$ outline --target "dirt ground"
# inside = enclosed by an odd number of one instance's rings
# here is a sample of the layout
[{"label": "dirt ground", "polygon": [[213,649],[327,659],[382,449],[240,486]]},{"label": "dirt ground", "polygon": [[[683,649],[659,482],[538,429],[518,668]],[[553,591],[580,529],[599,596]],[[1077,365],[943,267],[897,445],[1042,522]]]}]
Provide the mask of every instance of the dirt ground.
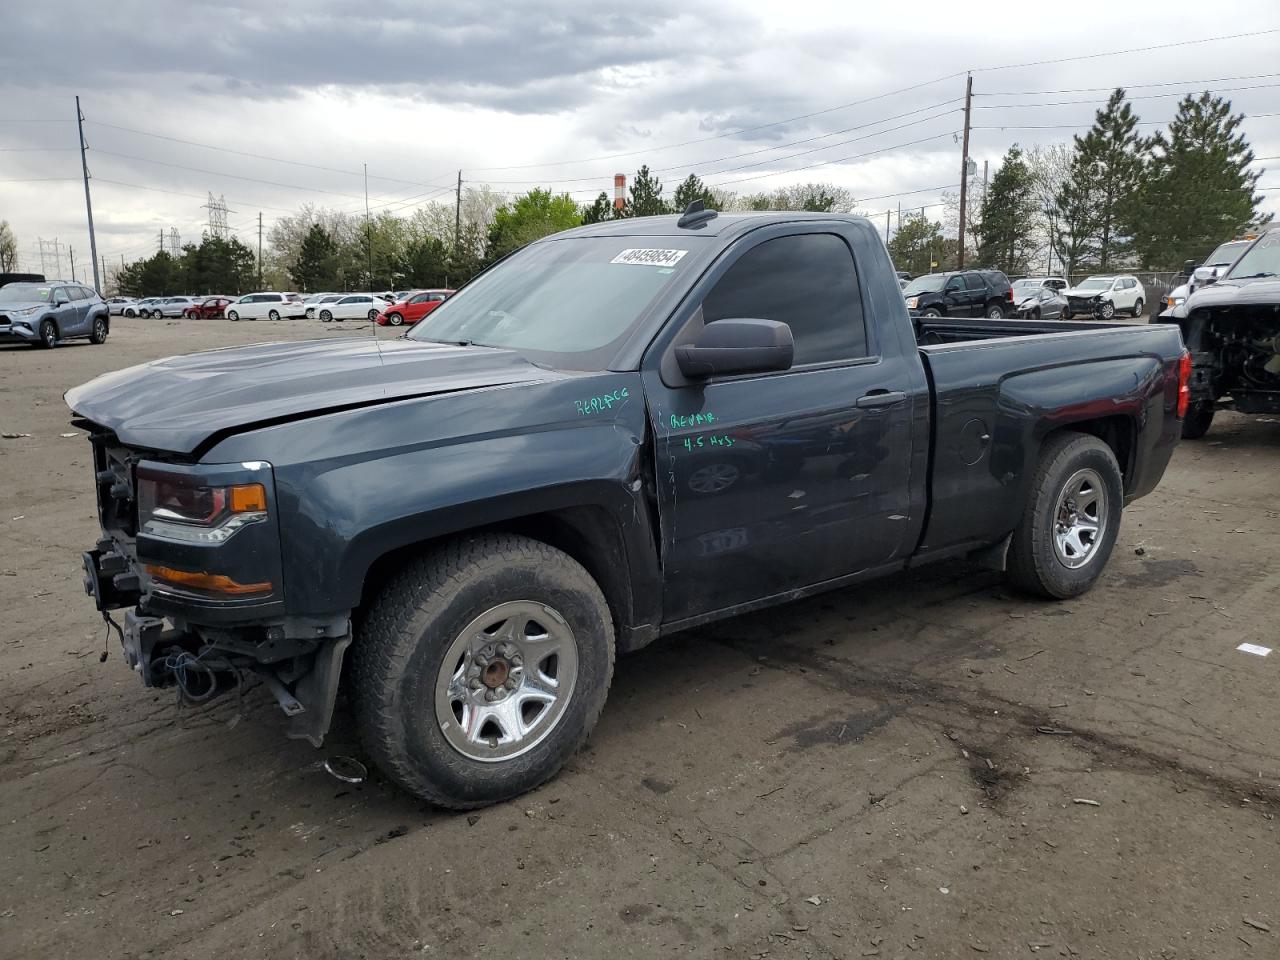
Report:
[{"label": "dirt ground", "polygon": [[107,345],[69,344],[51,352],[0,346],[0,430],[32,436],[0,440],[0,958],[726,957],[760,959],[885,957],[1280,958],[1280,651],[1264,659],[1235,650],[1240,641],[1276,646],[1275,599],[1280,581],[1280,422],[1224,414],[1205,440],[1182,445],[1159,491],[1129,508],[1108,573],[1089,596],[1059,605],[1010,595],[997,575],[954,563],[695,630],[621,660],[600,728],[560,777],[531,795],[469,816],[445,814],[403,796],[374,775],[362,786],[340,783],[321,769],[325,756],[360,754],[347,712],[322,751],[282,738],[283,718],[261,688],[203,711],[178,711],[171,692],[147,692],[126,668],[96,613],[82,591],[79,554],[96,539],[88,443],[69,426],[61,392],[104,371],[174,353],[265,339],[370,335],[367,325],[116,320]]}]

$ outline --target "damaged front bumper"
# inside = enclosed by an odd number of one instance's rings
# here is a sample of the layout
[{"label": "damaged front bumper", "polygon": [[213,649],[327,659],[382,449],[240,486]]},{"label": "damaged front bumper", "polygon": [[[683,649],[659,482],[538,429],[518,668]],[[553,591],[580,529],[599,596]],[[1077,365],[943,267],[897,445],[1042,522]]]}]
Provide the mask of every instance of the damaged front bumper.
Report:
[{"label": "damaged front bumper", "polygon": [[[286,617],[246,624],[199,624],[173,612],[157,617],[135,585],[140,581],[130,558],[106,542],[83,554],[85,589],[98,609],[118,629],[125,662],[148,687],[177,687],[185,702],[203,703],[240,686],[250,675],[262,679],[289,720],[286,735],[320,746],[330,726],[344,654],[352,639],[349,618],[326,619]],[[122,625],[112,619],[111,612],[125,608]]]}]

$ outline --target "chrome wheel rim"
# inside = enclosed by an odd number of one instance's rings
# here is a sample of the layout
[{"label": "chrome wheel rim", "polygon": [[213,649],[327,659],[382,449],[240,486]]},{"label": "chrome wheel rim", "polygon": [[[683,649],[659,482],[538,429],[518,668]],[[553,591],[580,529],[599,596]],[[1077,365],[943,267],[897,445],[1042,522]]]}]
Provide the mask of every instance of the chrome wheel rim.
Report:
[{"label": "chrome wheel rim", "polygon": [[98,339],[105,339],[106,333],[106,327],[104,321],[100,319],[95,321],[94,332],[94,336]]},{"label": "chrome wheel rim", "polygon": [[401,315],[397,313],[390,314],[388,319],[390,324],[397,327],[403,323],[403,319]]},{"label": "chrome wheel rim", "polygon": [[723,492],[739,480],[740,470],[736,465],[729,463],[715,463],[695,470],[690,476],[688,483],[689,488],[696,493],[709,494]]},{"label": "chrome wheel rim", "polygon": [[1107,302],[1102,305],[1101,310],[1102,316],[1107,319],[1109,319],[1114,316],[1115,308],[1113,303]]},{"label": "chrome wheel rim", "polygon": [[57,336],[56,331],[52,324],[46,324],[44,328],[44,340],[47,345],[52,346],[56,344],[57,340]]},{"label": "chrome wheel rim", "polygon": [[572,697],[578,671],[577,645],[571,628],[557,611],[539,602],[520,600],[497,605],[474,619],[455,638],[446,651],[435,685],[435,719],[447,742],[461,755],[480,762],[497,762],[520,756],[540,744],[557,727]]},{"label": "chrome wheel rim", "polygon": [[1101,476],[1094,470],[1087,468],[1075,472],[1063,487],[1058,499],[1054,517],[1053,537],[1055,553],[1060,563],[1071,569],[1077,569],[1089,563],[1096,554],[1104,534],[1107,521],[1107,499]]}]

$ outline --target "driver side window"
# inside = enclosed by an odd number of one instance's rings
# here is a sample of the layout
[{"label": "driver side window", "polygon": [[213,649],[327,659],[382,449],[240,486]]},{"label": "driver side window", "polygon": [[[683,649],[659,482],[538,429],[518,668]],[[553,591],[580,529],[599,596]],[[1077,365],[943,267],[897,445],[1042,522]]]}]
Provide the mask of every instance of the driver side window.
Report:
[{"label": "driver side window", "polygon": [[703,301],[703,320],[707,323],[730,318],[754,318],[787,322],[794,338],[794,366],[862,358],[868,355],[866,331],[855,264],[850,248],[836,235],[812,233],[780,237],[765,241],[748,250],[726,271]]}]

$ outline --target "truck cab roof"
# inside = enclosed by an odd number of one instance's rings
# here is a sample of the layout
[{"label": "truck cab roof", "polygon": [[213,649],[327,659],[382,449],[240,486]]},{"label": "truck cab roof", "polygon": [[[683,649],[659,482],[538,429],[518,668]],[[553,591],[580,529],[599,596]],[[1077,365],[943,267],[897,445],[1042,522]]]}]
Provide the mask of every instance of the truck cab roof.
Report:
[{"label": "truck cab roof", "polygon": [[799,211],[761,211],[740,213],[723,213],[689,226],[679,227],[680,216],[673,215],[627,218],[586,225],[559,233],[544,239],[552,241],[579,237],[678,236],[730,237],[769,224],[827,220],[835,222],[865,221],[866,218],[852,214],[840,214]]}]

